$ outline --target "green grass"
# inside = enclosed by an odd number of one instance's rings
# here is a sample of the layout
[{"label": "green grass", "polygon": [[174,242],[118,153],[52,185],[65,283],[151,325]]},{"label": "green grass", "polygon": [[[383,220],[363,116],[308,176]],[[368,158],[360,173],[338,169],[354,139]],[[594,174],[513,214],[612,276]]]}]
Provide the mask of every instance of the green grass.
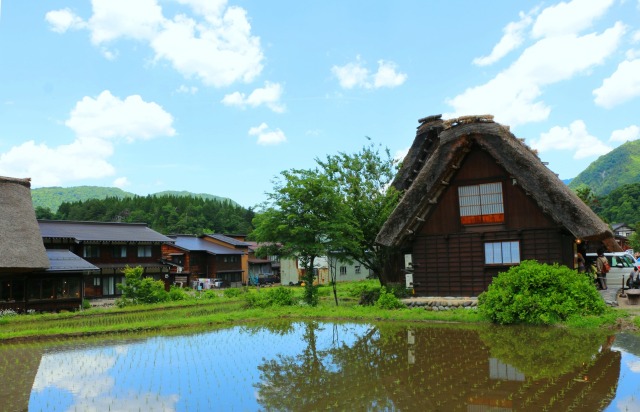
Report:
[{"label": "green grass", "polygon": [[[275,306],[267,308],[248,308],[245,297],[247,293],[265,293],[271,288],[243,288],[238,297],[224,297],[222,293],[213,299],[197,298],[160,304],[131,306],[123,308],[93,309],[77,312],[13,316],[0,318],[0,340],[15,339],[31,339],[37,337],[62,337],[151,332],[190,329],[209,328],[221,325],[267,321],[277,319],[308,319],[416,322],[450,322],[476,324],[490,323],[475,310],[459,309],[447,311],[429,311],[419,308],[409,308],[390,310],[358,305],[358,293],[363,290],[379,287],[377,280],[339,284],[338,289],[339,306],[335,305],[331,287],[320,286],[321,298],[318,306],[311,307],[300,304],[292,306]],[[639,318],[629,319],[628,313],[619,309],[608,309],[604,315],[596,317],[581,317],[568,320],[563,326],[579,328],[603,328],[615,325],[621,318],[640,326]],[[302,299],[302,287],[293,287],[295,302]]]}]

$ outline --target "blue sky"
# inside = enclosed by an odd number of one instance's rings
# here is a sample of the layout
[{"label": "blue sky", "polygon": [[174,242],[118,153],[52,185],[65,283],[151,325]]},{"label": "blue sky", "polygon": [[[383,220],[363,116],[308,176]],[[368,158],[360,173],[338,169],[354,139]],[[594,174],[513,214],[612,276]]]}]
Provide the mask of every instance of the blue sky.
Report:
[{"label": "blue sky", "polygon": [[626,141],[640,138],[640,0],[507,1],[396,1],[131,0],[0,0],[0,175],[32,178],[32,187],[93,185],[115,186],[140,195],[166,190],[185,190],[228,197],[247,207],[259,204],[273,187],[272,180],[283,170],[314,167],[314,159],[341,152],[354,153],[367,144],[366,135],[401,157],[412,143],[419,118],[442,113],[447,118],[473,114],[490,114],[538,151],[540,156],[561,179],[573,178],[590,163]]}]

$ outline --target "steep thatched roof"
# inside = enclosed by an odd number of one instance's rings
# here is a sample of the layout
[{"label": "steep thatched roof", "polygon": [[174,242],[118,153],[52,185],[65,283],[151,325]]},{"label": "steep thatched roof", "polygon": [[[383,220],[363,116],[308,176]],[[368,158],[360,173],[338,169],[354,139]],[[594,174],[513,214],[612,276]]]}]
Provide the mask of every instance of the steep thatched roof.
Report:
[{"label": "steep thatched roof", "polygon": [[469,116],[443,121],[439,115],[421,119],[416,138],[393,184],[397,188],[406,192],[378,234],[376,241],[383,245],[401,246],[430,214],[468,153],[476,146],[485,151],[496,160],[528,195],[536,202],[538,206],[560,226],[565,228],[577,238],[593,241],[601,241],[611,250],[620,250],[609,227],[587,206],[550,170],[540,160],[532,150],[512,134],[507,127],[494,122],[492,116]]},{"label": "steep thatched roof", "polygon": [[18,272],[49,268],[50,264],[45,250],[32,203],[29,179],[19,179],[0,176],[0,250],[2,254],[0,261],[0,272]]}]

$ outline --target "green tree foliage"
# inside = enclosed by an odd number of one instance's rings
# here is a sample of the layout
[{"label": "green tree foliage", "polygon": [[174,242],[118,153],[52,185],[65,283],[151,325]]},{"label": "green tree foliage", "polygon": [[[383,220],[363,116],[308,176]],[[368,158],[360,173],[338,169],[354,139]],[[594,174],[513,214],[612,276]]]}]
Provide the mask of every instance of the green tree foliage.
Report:
[{"label": "green tree foliage", "polygon": [[164,282],[148,277],[143,277],[143,267],[124,268],[125,282],[117,284],[118,289],[123,293],[120,299],[119,297],[118,305],[122,307],[132,304],[144,304],[165,302],[171,299],[169,293],[165,291]]},{"label": "green tree foliage", "polygon": [[375,240],[377,234],[398,202],[399,192],[389,185],[397,171],[397,162],[392,158],[388,149],[383,150],[370,143],[359,152],[354,154],[341,153],[328,157],[323,161],[316,159],[322,171],[336,186],[343,201],[347,207],[345,211],[349,214],[348,218],[352,223],[353,232],[348,234],[355,240],[346,244],[351,247],[342,251],[348,260],[356,260],[372,271],[383,286],[387,284],[385,267],[390,250],[376,245]]},{"label": "green tree foliage", "polygon": [[149,227],[161,233],[170,234],[199,234],[216,232],[221,233],[250,233],[252,229],[251,223],[254,213],[251,209],[246,209],[232,202],[194,197],[166,195],[162,196],[150,195],[146,196],[135,196],[123,198],[111,197],[104,199],[93,199],[68,203],[62,203],[53,219],[64,220],[118,222],[140,222],[147,223]]},{"label": "green tree foliage", "polygon": [[502,324],[552,324],[566,320],[573,316],[602,315],[607,307],[593,284],[592,279],[564,266],[541,264],[535,261],[523,261],[521,264],[499,274],[493,281],[486,292],[482,293],[478,299],[479,312],[495,323]]},{"label": "green tree foliage", "polygon": [[317,170],[291,170],[282,172],[280,178],[274,182],[274,191],[266,194],[268,199],[262,206],[262,210],[254,219],[255,229],[251,235],[256,241],[269,245],[262,249],[268,254],[299,258],[304,262],[305,272],[304,278],[305,284],[304,301],[311,306],[318,302],[317,289],[313,284],[314,276],[314,261],[317,257],[325,255],[330,251],[348,250],[352,248],[354,228],[345,203],[335,182]]},{"label": "green tree foliage", "polygon": [[620,186],[640,182],[640,140],[627,142],[608,153],[604,154],[591,164],[570,182],[569,187],[574,190],[583,184],[587,185],[596,195],[600,196],[608,194]]},{"label": "green tree foliage", "polygon": [[634,226],[640,222],[640,183],[621,186],[612,191],[607,195],[600,198],[598,204],[591,208],[607,222],[616,223],[626,223],[629,225]]},{"label": "green tree foliage", "polygon": [[48,187],[32,189],[31,192],[34,209],[40,207],[50,209],[54,214],[63,202],[75,202],[93,199],[104,199],[108,197],[116,197],[121,198],[134,196],[134,194],[118,188],[110,187],[86,186],[79,186],[75,187],[64,188],[60,187]]}]

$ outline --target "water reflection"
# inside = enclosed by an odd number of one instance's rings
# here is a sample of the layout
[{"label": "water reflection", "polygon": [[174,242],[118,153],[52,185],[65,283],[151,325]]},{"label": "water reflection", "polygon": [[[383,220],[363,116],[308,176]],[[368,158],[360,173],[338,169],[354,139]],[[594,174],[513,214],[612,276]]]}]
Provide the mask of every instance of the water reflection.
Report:
[{"label": "water reflection", "polygon": [[182,336],[156,336],[97,342],[69,341],[35,344],[5,344],[0,346],[0,396],[6,401],[2,410],[45,410],[49,411],[86,410],[204,411],[221,410],[405,410],[453,411],[564,410],[634,410],[640,391],[640,342],[636,336],[620,335],[619,341],[607,336],[578,333],[556,328],[467,327],[399,325],[390,323],[372,324],[309,322],[280,322],[261,326],[239,327]]}]

